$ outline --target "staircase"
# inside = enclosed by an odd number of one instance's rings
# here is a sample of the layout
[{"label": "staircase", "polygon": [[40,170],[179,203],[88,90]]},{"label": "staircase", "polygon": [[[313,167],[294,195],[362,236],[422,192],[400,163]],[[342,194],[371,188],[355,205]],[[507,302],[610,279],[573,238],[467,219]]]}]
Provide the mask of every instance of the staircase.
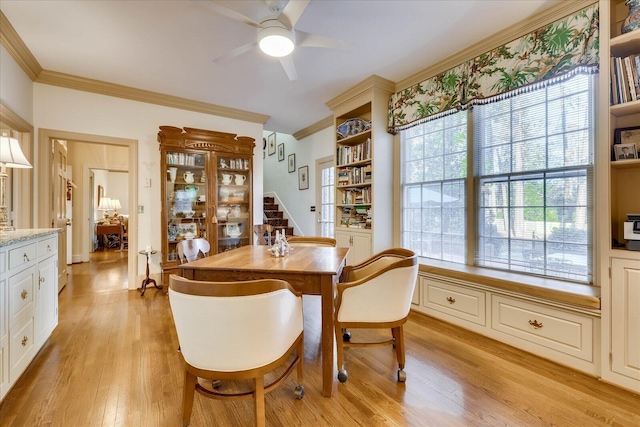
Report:
[{"label": "staircase", "polygon": [[287,237],[293,235],[293,227],[289,226],[288,222],[289,220],[283,217],[283,212],[279,210],[279,205],[275,203],[274,197],[263,196],[263,201],[264,223],[272,225],[274,228],[274,236],[277,229],[281,232],[285,231],[284,232]]}]

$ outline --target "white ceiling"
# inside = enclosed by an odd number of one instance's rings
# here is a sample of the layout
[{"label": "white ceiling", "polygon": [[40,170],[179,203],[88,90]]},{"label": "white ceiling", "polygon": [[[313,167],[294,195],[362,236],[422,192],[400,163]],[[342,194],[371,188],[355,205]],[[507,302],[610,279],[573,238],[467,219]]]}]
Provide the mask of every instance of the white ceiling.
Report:
[{"label": "white ceiling", "polygon": [[[559,0],[373,0],[312,0],[297,23],[296,29],[342,40],[355,47],[348,51],[306,47],[297,49],[292,53],[299,79],[290,82],[277,59],[268,57],[255,49],[236,57],[213,63],[213,59],[256,39],[256,29],[216,13],[209,0],[132,0],[128,1],[72,0],[0,0],[0,8],[40,64],[45,69],[267,115],[271,117],[264,129],[292,134],[332,115],[325,102],[373,74],[395,81],[400,81],[501,30],[549,7]],[[257,0],[216,1],[257,21],[270,13],[263,1]]]}]

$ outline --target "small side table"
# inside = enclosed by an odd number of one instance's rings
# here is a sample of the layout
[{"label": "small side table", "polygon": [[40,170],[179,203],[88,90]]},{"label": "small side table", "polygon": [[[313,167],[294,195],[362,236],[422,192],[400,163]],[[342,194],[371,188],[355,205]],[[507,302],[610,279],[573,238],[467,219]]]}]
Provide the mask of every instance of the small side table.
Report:
[{"label": "small side table", "polygon": [[149,256],[157,253],[157,250],[151,250],[151,253],[144,250],[139,252],[140,255],[146,255],[146,278],[142,280],[141,289],[141,296],[144,296],[146,289],[147,285],[152,283],[156,289],[163,289],[157,285],[155,280],[149,277]]}]

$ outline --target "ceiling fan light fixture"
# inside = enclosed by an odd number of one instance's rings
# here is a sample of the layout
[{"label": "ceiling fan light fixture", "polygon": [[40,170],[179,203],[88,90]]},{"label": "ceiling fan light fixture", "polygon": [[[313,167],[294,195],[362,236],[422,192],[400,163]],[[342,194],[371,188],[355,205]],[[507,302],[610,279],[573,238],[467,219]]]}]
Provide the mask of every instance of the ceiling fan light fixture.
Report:
[{"label": "ceiling fan light fixture", "polygon": [[259,31],[258,38],[258,43],[261,50],[266,54],[273,57],[284,57],[292,53],[295,46],[295,42],[293,33],[278,23],[280,25],[267,26]]}]

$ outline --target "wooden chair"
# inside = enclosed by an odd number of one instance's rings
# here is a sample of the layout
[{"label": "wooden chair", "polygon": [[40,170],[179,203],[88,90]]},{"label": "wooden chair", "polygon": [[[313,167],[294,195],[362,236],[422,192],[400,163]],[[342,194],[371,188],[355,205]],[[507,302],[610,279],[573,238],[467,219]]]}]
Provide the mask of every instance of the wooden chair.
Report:
[{"label": "wooden chair", "polygon": [[[304,396],[303,377],[303,328],[302,293],[295,291],[286,281],[271,279],[237,282],[206,282],[194,281],[175,275],[170,275],[169,299],[185,369],[185,383],[183,393],[183,426],[189,426],[195,391],[206,397],[222,400],[230,400],[254,397],[255,421],[256,426],[265,426],[265,409],[264,394],[274,389],[284,382],[297,366],[298,385],[294,392],[298,400]],[[207,389],[200,385],[197,378],[227,381],[253,379],[253,388],[252,392],[226,393]],[[264,375],[284,366],[288,363],[281,375],[270,384],[264,385]]]},{"label": "wooden chair", "polygon": [[118,217],[121,224],[122,229],[121,233],[120,248],[121,251],[127,249],[128,249],[128,222],[129,216],[127,215],[121,215]]},{"label": "wooden chair", "polygon": [[[364,347],[394,345],[399,368],[397,372],[397,380],[402,383],[407,379],[404,371],[405,357],[403,326],[407,321],[417,278],[418,268],[417,256],[414,252],[400,248],[393,248],[382,252],[355,266],[346,266],[343,272],[343,281],[337,285],[336,307],[334,320],[337,348],[338,378],[340,382],[346,382],[348,377],[344,364],[344,347]],[[347,329],[366,328],[390,328],[392,336],[389,340],[377,342],[351,342],[351,334]]]},{"label": "wooden chair", "polygon": [[196,260],[199,256],[201,252],[204,258],[207,256],[210,249],[210,244],[206,239],[202,238],[197,238],[193,239],[188,239],[180,241],[176,246],[179,260],[181,264],[186,262],[190,262]]},{"label": "wooden chair", "polygon": [[257,237],[257,245],[272,245],[272,238],[273,226],[269,224],[259,224],[254,226],[254,232]]},{"label": "wooden chair", "polygon": [[319,246],[336,247],[336,241],[334,238],[330,238],[318,236],[291,236],[286,239],[291,247],[315,246]]}]

